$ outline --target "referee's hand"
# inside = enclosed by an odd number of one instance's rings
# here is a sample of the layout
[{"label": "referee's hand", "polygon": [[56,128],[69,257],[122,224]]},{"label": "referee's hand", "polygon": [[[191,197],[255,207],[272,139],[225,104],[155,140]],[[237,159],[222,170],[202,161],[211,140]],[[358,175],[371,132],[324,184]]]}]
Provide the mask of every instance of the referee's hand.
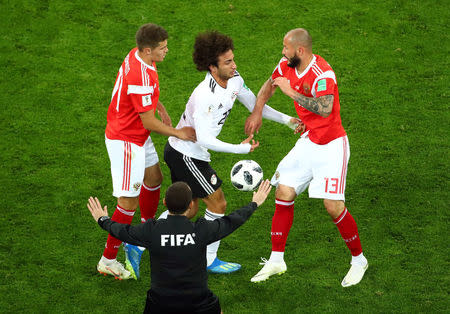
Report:
[{"label": "referee's hand", "polygon": [[93,217],[96,222],[97,222],[100,217],[104,216],[108,216],[107,207],[108,206],[104,206],[103,210],[100,202],[97,197],[93,198],[94,197],[90,197],[88,201],[88,202],[87,206]]},{"label": "referee's hand", "polygon": [[270,184],[269,180],[265,179],[260,185],[256,193],[254,191],[252,201],[257,203],[258,208],[266,199],[268,195],[271,190],[272,186]]}]

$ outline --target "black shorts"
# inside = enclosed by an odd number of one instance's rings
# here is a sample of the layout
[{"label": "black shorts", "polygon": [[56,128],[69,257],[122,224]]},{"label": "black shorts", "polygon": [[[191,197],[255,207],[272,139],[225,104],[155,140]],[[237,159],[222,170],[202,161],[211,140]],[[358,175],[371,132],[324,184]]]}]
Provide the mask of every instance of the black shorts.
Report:
[{"label": "black shorts", "polygon": [[218,297],[210,291],[200,296],[163,296],[156,293],[150,289],[147,294],[146,305],[145,304],[144,314],[216,314],[221,314],[221,309]]},{"label": "black shorts", "polygon": [[170,146],[169,142],[167,142],[164,151],[164,159],[170,170],[171,174],[172,183],[180,181],[186,182],[190,187],[193,194],[193,198],[204,198],[218,190],[222,183],[222,181],[218,176],[215,170],[211,167],[209,163],[207,162],[189,157],[179,152]]}]

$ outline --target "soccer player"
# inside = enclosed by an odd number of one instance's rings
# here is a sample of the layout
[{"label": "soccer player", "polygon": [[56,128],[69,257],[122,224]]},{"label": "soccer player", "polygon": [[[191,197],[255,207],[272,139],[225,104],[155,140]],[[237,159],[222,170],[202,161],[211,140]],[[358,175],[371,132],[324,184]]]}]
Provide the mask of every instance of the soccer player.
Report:
[{"label": "soccer player", "polygon": [[[239,144],[230,144],[217,139],[232,109],[236,98],[245,105],[250,112],[254,108],[256,97],[244,83],[243,79],[236,70],[236,65],[233,52],[234,46],[231,38],[218,32],[214,31],[199,34],[196,38],[194,46],[193,60],[198,70],[207,72],[205,78],[195,89],[189,99],[179,122],[177,128],[191,127],[195,128],[197,136],[197,142],[191,142],[171,136],[165,146],[164,159],[170,169],[172,182],[181,181],[188,183],[193,192],[194,206],[191,212],[193,216],[197,213],[199,198],[206,204],[205,216],[206,220],[214,220],[224,216],[227,204],[221,186],[222,181],[210,164],[210,154],[207,150],[240,154],[245,154],[252,151],[260,145],[250,136]],[[238,270],[241,266],[236,263],[223,262],[216,257],[220,241],[218,241],[209,245],[207,251],[207,264],[209,272],[218,273],[228,273]],[[263,112],[263,116],[274,121],[288,125],[294,128],[298,125],[299,120],[276,111],[267,106]]]},{"label": "soccer player", "polygon": [[330,65],[321,57],[312,53],[312,39],[307,30],[300,28],[289,31],[285,36],[283,42],[283,57],[268,80],[261,86],[253,113],[246,119],[246,134],[258,131],[261,125],[261,113],[266,103],[278,87],[286,95],[293,99],[299,117],[307,128],[295,145],[279,164],[270,183],[277,186],[276,192],[275,211],[272,222],[271,238],[272,244],[272,252],[268,261],[264,260],[263,267],[250,281],[255,282],[266,280],[272,275],[284,273],[287,269],[284,259],[285,244],[293,221],[295,198],[309,186],[309,197],[323,199],[325,208],[335,224],[352,255],[351,268],[342,281],[342,286],[347,287],[360,283],[369,264],[363,254],[356,223],[346,206],[344,197],[348,161],[350,153],[347,135],[341,123],[338,87],[335,74]]},{"label": "soccer player", "polygon": [[108,217],[107,206],[103,208],[97,198],[90,198],[87,205],[94,219],[102,228],[123,241],[148,248],[150,253],[151,273],[151,287],[148,291],[146,305],[144,313],[221,313],[219,298],[208,289],[206,265],[206,248],[207,244],[227,236],[243,224],[266,199],[271,189],[270,181],[266,180],[261,183],[257,192],[253,193],[252,202],[228,215],[214,221],[200,218],[195,222],[191,222],[187,217],[193,206],[191,189],[185,182],[176,182],[167,189],[164,202],[169,211],[168,219],[148,219],[146,223],[135,226],[117,223]]},{"label": "soccer player", "polygon": [[[113,194],[117,199],[117,205],[111,220],[121,223],[130,224],[139,204],[142,222],[154,217],[159,202],[162,177],[158,157],[150,136],[151,131],[189,141],[195,141],[195,131],[190,127],[175,129],[171,126],[170,118],[159,99],[160,92],[156,62],[162,62],[168,52],[167,43],[168,34],[162,27],[154,24],[145,24],[136,32],[136,40],[137,46],[128,53],[119,69],[107,115],[107,124],[105,134],[105,141],[111,164],[111,170],[113,185]],[[140,260],[141,251],[138,247],[134,252],[126,251],[128,271],[116,258],[117,253],[122,241],[112,236],[108,236],[105,249],[96,269],[101,273],[111,275],[119,279],[126,279],[140,275],[134,272],[131,262],[136,263],[136,259]],[[162,121],[155,116],[156,109]]]}]

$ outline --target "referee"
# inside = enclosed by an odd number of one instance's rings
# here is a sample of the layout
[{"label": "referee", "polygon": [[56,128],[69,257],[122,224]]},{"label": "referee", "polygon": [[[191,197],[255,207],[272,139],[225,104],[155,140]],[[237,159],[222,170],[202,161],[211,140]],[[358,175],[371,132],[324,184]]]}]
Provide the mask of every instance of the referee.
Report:
[{"label": "referee", "polygon": [[144,313],[221,313],[219,298],[209,290],[207,282],[206,251],[207,245],[225,237],[241,226],[266,199],[271,189],[269,181],[265,180],[261,184],[257,192],[253,193],[252,202],[228,215],[210,222],[204,218],[200,218],[193,222],[187,218],[193,205],[191,188],[184,182],[177,182],[171,185],[167,190],[163,201],[169,211],[167,219],[154,220],[149,218],[145,223],[133,226],[114,222],[108,217],[107,206],[103,208],[97,198],[90,197],[87,206],[96,222],[113,236],[124,242],[145,247],[150,251],[151,281],[151,287],[148,291]]}]

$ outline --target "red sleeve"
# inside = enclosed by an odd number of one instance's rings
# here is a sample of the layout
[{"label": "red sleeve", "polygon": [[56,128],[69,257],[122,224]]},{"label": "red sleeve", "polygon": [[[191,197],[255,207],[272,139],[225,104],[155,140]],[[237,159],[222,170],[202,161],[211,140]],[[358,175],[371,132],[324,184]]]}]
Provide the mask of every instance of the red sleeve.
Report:
[{"label": "red sleeve", "polygon": [[138,113],[141,113],[156,109],[157,101],[154,101],[153,93],[149,93],[151,94],[130,94],[130,96],[133,106]]},{"label": "red sleeve", "polygon": [[159,92],[155,89],[152,81],[145,85],[151,85],[149,86],[143,86],[142,78],[134,73],[130,73],[127,78],[127,93],[129,96],[132,104],[135,109],[138,113],[141,113],[156,109],[156,104],[157,106]]},{"label": "red sleeve", "polygon": [[282,57],[277,66],[274,70],[271,77],[272,79],[273,80],[278,77],[284,76],[284,73],[285,75],[288,60],[284,57]]},{"label": "red sleeve", "polygon": [[326,95],[334,95],[335,88],[336,84],[332,78],[321,78],[316,83],[314,88],[316,97],[318,97]]}]

